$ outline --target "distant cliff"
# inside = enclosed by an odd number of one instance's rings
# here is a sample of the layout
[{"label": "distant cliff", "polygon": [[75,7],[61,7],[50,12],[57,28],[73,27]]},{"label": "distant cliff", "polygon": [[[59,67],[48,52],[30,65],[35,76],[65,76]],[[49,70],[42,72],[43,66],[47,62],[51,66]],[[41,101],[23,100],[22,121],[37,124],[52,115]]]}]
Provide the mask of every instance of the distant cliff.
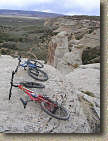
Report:
[{"label": "distant cliff", "polygon": [[63,15],[54,13],[50,13],[37,11],[31,11],[17,10],[12,10],[4,9],[0,9],[0,15],[4,15],[5,17],[5,15],[16,16],[20,16],[33,17],[46,18],[52,18],[60,16],[64,16]]}]

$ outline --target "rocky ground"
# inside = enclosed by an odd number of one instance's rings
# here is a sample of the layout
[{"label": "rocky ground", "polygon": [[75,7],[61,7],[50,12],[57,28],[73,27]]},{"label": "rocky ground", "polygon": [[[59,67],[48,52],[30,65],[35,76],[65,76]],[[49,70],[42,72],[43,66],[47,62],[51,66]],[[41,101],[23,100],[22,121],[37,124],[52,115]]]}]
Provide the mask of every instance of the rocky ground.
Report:
[{"label": "rocky ground", "polygon": [[[33,90],[42,94],[47,95],[54,100],[56,100],[60,103],[64,104],[64,107],[69,110],[70,114],[69,120],[65,121],[58,120],[51,117],[41,110],[40,105],[32,102],[28,104],[26,109],[24,109],[22,104],[19,99],[21,97],[25,99],[25,95],[21,91],[14,87],[12,91],[13,94],[11,99],[9,102],[8,98],[10,83],[11,73],[15,68],[17,64],[18,60],[9,56],[0,56],[0,79],[1,77],[0,86],[0,132],[7,133],[33,133],[31,132],[38,133],[96,133],[100,131],[100,67],[99,63],[94,64],[82,65],[75,69],[71,72],[65,75],[60,72],[52,66],[45,64],[44,67],[44,71],[47,72],[49,78],[48,81],[44,82],[45,88],[40,90],[38,89]],[[20,68],[16,76],[15,80],[16,82],[25,80],[34,81],[32,78],[27,75],[27,72]]]}]

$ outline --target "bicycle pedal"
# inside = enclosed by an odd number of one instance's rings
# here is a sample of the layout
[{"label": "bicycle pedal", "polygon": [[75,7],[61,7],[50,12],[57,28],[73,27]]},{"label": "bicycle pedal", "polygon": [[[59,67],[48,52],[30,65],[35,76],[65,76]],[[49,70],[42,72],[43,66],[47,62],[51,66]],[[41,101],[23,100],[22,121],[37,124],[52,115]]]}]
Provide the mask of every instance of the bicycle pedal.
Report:
[{"label": "bicycle pedal", "polygon": [[27,70],[26,68],[28,67],[26,66],[24,66],[24,70]]},{"label": "bicycle pedal", "polygon": [[27,104],[27,103],[28,102],[24,101],[21,97],[20,100],[22,103],[24,107],[25,110]]}]

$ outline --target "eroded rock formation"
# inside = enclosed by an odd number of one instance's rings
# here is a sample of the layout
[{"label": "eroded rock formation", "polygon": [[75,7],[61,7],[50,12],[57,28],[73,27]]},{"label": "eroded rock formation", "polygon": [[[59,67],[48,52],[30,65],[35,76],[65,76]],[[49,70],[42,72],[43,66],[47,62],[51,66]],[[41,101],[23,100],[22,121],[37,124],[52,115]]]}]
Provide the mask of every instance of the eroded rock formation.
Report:
[{"label": "eroded rock formation", "polygon": [[[100,53],[100,22],[97,20],[85,19],[81,19],[78,17],[72,19],[70,18],[65,18],[61,17],[63,18],[56,18],[55,21],[48,20],[46,23],[47,25],[51,24],[49,25],[57,28],[56,29],[54,32],[58,32],[58,34],[57,35],[52,37],[52,39],[49,44],[48,54],[48,64],[52,65],[63,73],[66,74],[70,72],[77,67],[82,64],[95,63],[99,62]],[[86,63],[82,63],[85,61],[81,60],[85,57]],[[88,55],[89,53],[91,58],[90,59],[86,58],[86,57],[90,56]],[[87,54],[83,57],[82,54]],[[88,51],[85,50],[89,48],[89,51],[87,50]],[[96,50],[99,53],[95,53]]]}]

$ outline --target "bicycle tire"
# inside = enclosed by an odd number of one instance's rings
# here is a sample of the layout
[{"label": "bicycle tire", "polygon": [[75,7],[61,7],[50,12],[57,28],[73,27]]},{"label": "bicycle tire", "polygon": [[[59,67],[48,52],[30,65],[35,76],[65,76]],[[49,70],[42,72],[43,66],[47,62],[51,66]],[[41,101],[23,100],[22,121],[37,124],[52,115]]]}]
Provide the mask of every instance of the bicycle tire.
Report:
[{"label": "bicycle tire", "polygon": [[[49,115],[57,119],[62,120],[68,120],[70,116],[69,112],[62,106],[57,103],[58,102],[53,101],[48,98],[47,99],[51,104],[52,102],[52,105],[56,104],[57,106],[55,111],[54,110],[54,106],[52,111],[48,110],[48,107],[47,109],[45,104],[49,105],[48,104],[48,103],[43,101],[40,103],[42,110],[48,114]],[[57,116],[55,112],[57,112],[57,110],[60,108],[62,112],[64,112],[65,115],[64,116],[58,115]]]},{"label": "bicycle tire", "polygon": [[[48,80],[48,76],[47,73],[46,73],[43,71],[39,69],[31,68],[32,67],[28,68],[28,75],[30,76],[36,80],[43,81],[47,81]],[[43,77],[42,78],[39,76],[43,75]]]},{"label": "bicycle tire", "polygon": [[30,59],[29,62],[35,64],[37,66],[35,67],[41,68],[45,67],[44,66],[42,63],[36,60],[32,59]]},{"label": "bicycle tire", "polygon": [[20,84],[28,88],[45,88],[45,85],[44,85],[40,83],[31,82],[23,81],[25,82],[20,82]]}]

